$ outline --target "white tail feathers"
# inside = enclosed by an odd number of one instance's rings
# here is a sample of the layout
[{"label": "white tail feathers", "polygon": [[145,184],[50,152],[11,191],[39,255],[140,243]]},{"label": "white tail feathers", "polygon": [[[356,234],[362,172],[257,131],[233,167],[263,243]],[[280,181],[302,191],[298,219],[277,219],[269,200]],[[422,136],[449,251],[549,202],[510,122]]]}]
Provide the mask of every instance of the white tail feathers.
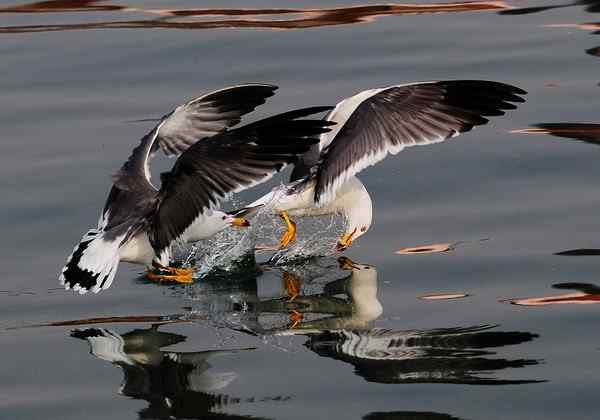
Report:
[{"label": "white tail feathers", "polygon": [[61,283],[67,289],[72,289],[82,294],[91,291],[96,293],[103,289],[107,289],[112,283],[114,279],[120,259],[119,252],[119,248],[125,234],[116,237],[106,238],[106,232],[95,229],[91,229],[83,236],[81,240],[67,260],[67,263],[63,269],[59,279]]}]

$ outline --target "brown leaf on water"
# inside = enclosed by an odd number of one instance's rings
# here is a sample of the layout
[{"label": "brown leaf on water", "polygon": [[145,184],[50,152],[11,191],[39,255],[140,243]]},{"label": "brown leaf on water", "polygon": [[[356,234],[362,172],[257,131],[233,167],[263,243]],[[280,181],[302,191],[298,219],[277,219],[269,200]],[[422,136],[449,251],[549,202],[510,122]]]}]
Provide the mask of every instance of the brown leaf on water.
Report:
[{"label": "brown leaf on water", "polygon": [[524,306],[541,306],[561,304],[595,304],[600,303],[600,295],[589,295],[582,293],[572,293],[570,294],[559,295],[553,296],[532,298],[512,299],[504,301],[515,305]]},{"label": "brown leaf on water", "polygon": [[446,300],[459,299],[464,298],[470,296],[469,294],[465,293],[448,293],[444,294],[432,294],[420,296],[418,297],[419,299],[428,300]]},{"label": "brown leaf on water", "polygon": [[588,23],[565,23],[547,24],[541,25],[542,27],[557,28],[575,28],[585,30],[591,30],[595,31],[600,29],[600,23],[592,22]]},{"label": "brown leaf on water", "polygon": [[446,252],[450,251],[454,249],[457,243],[439,243],[441,244],[422,245],[422,246],[406,248],[400,249],[394,253],[404,255],[411,254],[418,254],[439,253]]}]

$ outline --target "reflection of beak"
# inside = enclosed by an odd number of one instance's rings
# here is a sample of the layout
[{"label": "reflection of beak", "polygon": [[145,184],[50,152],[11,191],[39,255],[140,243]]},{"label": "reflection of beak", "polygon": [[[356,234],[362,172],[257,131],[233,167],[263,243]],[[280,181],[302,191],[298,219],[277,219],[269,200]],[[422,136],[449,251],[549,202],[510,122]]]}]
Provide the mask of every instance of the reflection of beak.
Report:
[{"label": "reflection of beak", "polygon": [[244,218],[236,217],[232,219],[230,223],[232,226],[243,227],[248,227],[250,226],[250,222],[246,219]]},{"label": "reflection of beak", "polygon": [[337,243],[336,246],[336,250],[339,252],[346,250],[352,243],[353,241],[353,237],[356,232],[356,227],[351,233],[347,233],[343,235]]},{"label": "reflection of beak", "polygon": [[349,270],[355,269],[360,270],[361,268],[349,258],[343,256],[338,258],[338,262],[339,266],[340,269]]}]

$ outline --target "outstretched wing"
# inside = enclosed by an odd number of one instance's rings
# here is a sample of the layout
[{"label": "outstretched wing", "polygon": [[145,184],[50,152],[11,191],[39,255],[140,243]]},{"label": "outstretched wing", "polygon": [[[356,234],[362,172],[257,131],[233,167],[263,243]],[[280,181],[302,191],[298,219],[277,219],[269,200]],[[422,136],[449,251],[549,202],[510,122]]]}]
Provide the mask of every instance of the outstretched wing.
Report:
[{"label": "outstretched wing", "polygon": [[226,195],[243,190],[265,181],[316,143],[320,134],[327,131],[327,127],[334,124],[325,120],[299,119],[313,114],[331,110],[333,107],[313,107],[288,112],[219,134],[203,141],[194,144],[180,156],[171,171],[162,175],[162,183],[157,208],[152,221],[150,231],[151,242],[158,255],[180,237],[186,229],[207,211],[216,206]]},{"label": "outstretched wing", "polygon": [[424,82],[364,91],[339,103],[327,118],[339,124],[330,132],[321,136],[321,161],[318,168],[315,192],[315,204],[322,205],[334,199],[337,189],[350,178],[365,168],[383,160],[389,153],[394,154],[409,146],[424,145],[440,142],[488,122],[484,117],[504,115],[503,111],[517,108],[512,102],[525,102],[520,95],[527,93],[515,86],[489,81],[451,81]]},{"label": "outstretched wing", "polygon": [[252,111],[258,106],[264,103],[268,97],[273,96],[277,86],[265,84],[244,84],[226,88],[212,92],[181,105],[165,116],[161,120],[151,131],[142,138],[141,142],[132,152],[129,158],[113,178],[115,185],[122,190],[129,190],[152,187],[150,180],[149,161],[153,154],[160,148],[168,156],[179,155],[200,139],[211,137],[240,122],[242,116]]}]

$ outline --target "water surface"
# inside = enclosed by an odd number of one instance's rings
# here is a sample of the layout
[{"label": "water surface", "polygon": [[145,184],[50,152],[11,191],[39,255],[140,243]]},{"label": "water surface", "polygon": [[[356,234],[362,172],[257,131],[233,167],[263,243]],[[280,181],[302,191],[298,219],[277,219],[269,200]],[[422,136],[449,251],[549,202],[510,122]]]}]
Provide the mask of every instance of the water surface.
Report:
[{"label": "water surface", "polygon": [[[9,419],[160,418],[538,419],[596,419],[598,341],[594,333],[600,306],[563,301],[597,301],[598,256],[554,254],[570,250],[598,250],[598,157],[597,137],[600,99],[598,62],[599,1],[496,1],[404,4],[350,1],[301,1],[291,6],[272,1],[92,1],[0,2],[0,136],[0,169],[3,284],[0,288],[1,341],[0,417]],[[345,255],[370,267],[367,280],[340,268],[336,256],[232,276],[206,278],[188,287],[154,285],[140,279],[140,268],[123,264],[112,287],[101,294],[80,296],[58,288],[57,275],[73,245],[96,220],[110,185],[110,177],[151,124],[127,121],[160,116],[185,100],[206,91],[242,82],[268,82],[281,86],[276,96],[250,116],[254,119],[294,107],[331,104],[358,91],[407,81],[441,79],[490,79],[514,84],[528,91],[527,102],[503,118],[446,143],[404,151],[359,175],[375,200],[375,224]],[[398,249],[452,243],[448,252],[397,254]],[[281,182],[282,178],[237,196],[238,202],[247,202]],[[537,297],[561,300],[564,304],[530,305],[510,304]],[[424,296],[464,294],[462,299],[419,299]],[[286,286],[295,285],[301,294],[290,302]],[[276,240],[273,232],[261,238],[267,244]],[[304,239],[318,231],[307,225]]]}]

